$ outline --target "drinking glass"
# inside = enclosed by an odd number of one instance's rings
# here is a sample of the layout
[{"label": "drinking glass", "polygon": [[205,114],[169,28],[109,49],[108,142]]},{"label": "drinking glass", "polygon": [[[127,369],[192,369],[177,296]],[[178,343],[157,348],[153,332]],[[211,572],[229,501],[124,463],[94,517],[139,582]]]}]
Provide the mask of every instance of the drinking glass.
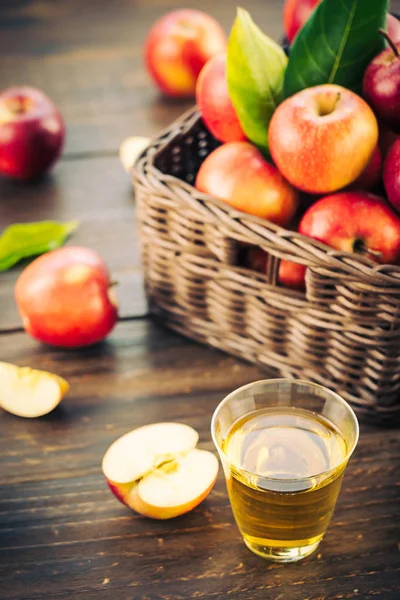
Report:
[{"label": "drinking glass", "polygon": [[320,385],[298,380],[272,379],[254,382],[238,389],[227,396],[218,406],[213,415],[211,429],[214,443],[219,453],[224,470],[228,492],[235,520],[248,548],[262,557],[279,562],[295,561],[310,555],[318,546],[327,529],[333,513],[346,466],[357,444],[359,432],[358,421],[351,407],[336,393]]}]

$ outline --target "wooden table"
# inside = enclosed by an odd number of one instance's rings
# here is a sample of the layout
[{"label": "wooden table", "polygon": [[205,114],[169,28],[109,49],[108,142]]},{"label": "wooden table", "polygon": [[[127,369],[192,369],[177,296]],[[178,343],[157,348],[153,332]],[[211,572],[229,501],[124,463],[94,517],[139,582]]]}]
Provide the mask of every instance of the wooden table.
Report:
[{"label": "wooden table", "polygon": [[[107,341],[88,350],[76,351],[53,350],[24,335],[13,301],[13,286],[22,266],[0,275],[0,359],[56,372],[68,379],[72,389],[61,407],[45,418],[26,420],[0,413],[0,597],[4,600],[177,600],[182,599],[299,600],[400,599],[400,431],[362,426],[359,447],[349,467],[332,525],[317,554],[292,567],[270,564],[250,553],[241,541],[230,510],[222,474],[209,498],[189,515],[160,523],[141,518],[117,502],[107,490],[101,471],[102,455],[111,442],[129,429],[152,422],[167,420],[186,422],[200,431],[200,447],[211,450],[210,419],[217,402],[233,388],[264,376],[261,370],[185,339],[155,324],[147,314],[135,229],[135,204],[129,181],[117,158],[118,145],[127,135],[153,135],[181,113],[189,104],[162,100],[149,82],[142,65],[141,48],[145,32],[157,16],[182,4],[176,0],[91,0],[45,1],[3,0],[0,6],[0,79],[2,87],[21,82],[43,88],[57,102],[67,122],[68,136],[64,156],[50,177],[30,185],[0,180],[0,225],[48,218],[81,220],[81,226],[69,243],[91,246],[102,253],[119,285],[121,320]],[[275,39],[281,35],[281,1],[248,0],[245,4],[259,24]],[[234,15],[234,5],[228,1],[203,0],[201,7],[217,17],[228,30]],[[201,4],[188,0],[187,7]],[[391,5],[400,9],[399,0]]]}]

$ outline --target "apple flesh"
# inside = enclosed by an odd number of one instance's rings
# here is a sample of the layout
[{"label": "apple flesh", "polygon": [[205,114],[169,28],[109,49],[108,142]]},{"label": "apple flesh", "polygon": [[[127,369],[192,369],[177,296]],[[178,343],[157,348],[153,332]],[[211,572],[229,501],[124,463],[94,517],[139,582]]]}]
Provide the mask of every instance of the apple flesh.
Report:
[{"label": "apple flesh", "polygon": [[399,54],[400,46],[400,42],[397,43],[391,42],[392,47],[386,49],[374,58],[366,70],[363,80],[363,96],[372,107],[380,120],[396,133],[400,133],[400,113],[399,109],[400,99],[400,58]]},{"label": "apple flesh", "polygon": [[65,130],[63,119],[52,101],[42,92],[36,89],[28,87],[16,87],[7,89],[0,94],[0,173],[8,177],[25,180],[36,178],[48,170],[60,156],[64,142]]},{"label": "apple flesh", "polygon": [[284,178],[276,167],[264,160],[259,151],[250,142],[238,141],[224,144],[212,152],[202,164],[197,175],[195,185],[199,191],[204,192],[224,201],[237,210],[263,218],[280,225],[287,225],[295,214],[298,204],[298,193]]},{"label": "apple flesh", "polygon": [[319,200],[306,211],[299,225],[299,232],[322,242],[338,250],[359,253],[380,264],[395,264],[399,262],[400,256],[400,219],[387,205],[384,200],[374,195],[360,192],[344,192],[328,196]]},{"label": "apple flesh", "polygon": [[116,323],[118,315],[116,302],[105,263],[95,251],[88,248],[76,247],[63,247],[40,256],[26,267],[16,282],[15,297],[25,330],[35,338],[50,345],[68,347],[78,347],[96,343],[106,337]]},{"label": "apple flesh", "polygon": [[19,367],[11,363],[0,362],[0,407],[14,415],[27,418],[33,418],[43,416],[49,413],[58,405],[69,389],[69,385],[66,380],[58,376],[48,372],[33,369],[29,367]]},{"label": "apple flesh", "polygon": [[271,155],[280,172],[293,186],[308,193],[323,194],[335,191],[345,187],[357,179],[366,168],[372,157],[378,142],[378,124],[373,112],[364,100],[349,90],[333,84],[327,84],[306,89],[285,100],[275,111],[270,123],[269,132],[269,143]]},{"label": "apple flesh", "polygon": [[397,139],[392,145],[384,162],[383,175],[385,189],[389,200],[393,207],[400,213],[400,139]]},{"label": "apple flesh", "polygon": [[209,60],[203,68],[197,81],[196,90],[196,101],[201,116],[209,131],[213,134],[215,138],[222,142],[227,142],[245,140],[246,138],[233,105],[229,96],[226,75],[226,54],[216,56]]},{"label": "apple flesh", "polygon": [[210,492],[216,480],[218,472],[218,459],[210,452],[197,449],[198,435],[195,430],[183,423],[155,423],[136,429],[126,434],[114,442],[104,455],[102,468],[110,489],[119,500],[141,515],[156,519],[169,519],[183,514],[195,508]]},{"label": "apple flesh", "polygon": [[217,21],[212,17],[201,11],[188,9],[183,9],[168,13],[155,22],[147,36],[145,44],[145,61],[148,71],[161,92],[170,97],[193,97],[198,76],[202,68],[210,58],[226,50],[227,43],[225,33]]}]

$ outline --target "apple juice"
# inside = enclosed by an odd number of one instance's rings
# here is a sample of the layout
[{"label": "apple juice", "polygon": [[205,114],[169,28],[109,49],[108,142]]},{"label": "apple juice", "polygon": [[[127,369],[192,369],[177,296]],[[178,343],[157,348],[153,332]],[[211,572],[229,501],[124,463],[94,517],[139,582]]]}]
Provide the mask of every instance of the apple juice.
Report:
[{"label": "apple juice", "polygon": [[221,446],[230,463],[230,473],[227,478],[228,490],[235,518],[246,543],[261,554],[264,548],[292,548],[318,544],[326,530],[330,521],[340,489],[347,451],[345,439],[332,423],[325,418],[310,411],[290,406],[284,407],[277,406],[254,411],[237,420],[230,428]]}]

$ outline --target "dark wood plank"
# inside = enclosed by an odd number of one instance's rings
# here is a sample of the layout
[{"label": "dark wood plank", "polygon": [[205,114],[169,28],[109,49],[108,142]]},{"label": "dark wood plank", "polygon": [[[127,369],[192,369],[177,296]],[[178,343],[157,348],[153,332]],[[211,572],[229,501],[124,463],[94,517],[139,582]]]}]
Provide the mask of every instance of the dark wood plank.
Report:
[{"label": "dark wood plank", "polygon": [[[79,228],[68,241],[68,245],[79,245],[91,247],[98,251],[107,263],[113,278],[119,282],[117,291],[121,305],[120,313],[122,317],[135,316],[143,316],[147,311],[140,268],[140,255],[136,232],[135,215],[136,209],[130,180],[116,157],[100,157],[91,159],[62,161],[48,177],[37,183],[15,183],[0,178],[0,226],[4,227],[16,222],[27,222],[45,219],[68,220],[78,219],[81,223]],[[21,325],[13,297],[13,288],[16,279],[26,263],[23,263],[6,272],[0,273],[0,330],[12,329]]]},{"label": "dark wood plank", "polygon": [[38,420],[23,420],[4,413],[0,414],[0,573],[3,600],[68,599],[182,599],[199,598],[225,600],[231,596],[238,599],[338,600],[342,598],[395,600],[400,595],[398,510],[400,499],[400,431],[385,431],[363,426],[359,447],[349,466],[332,525],[317,554],[300,564],[288,566],[272,565],[251,554],[243,544],[232,518],[221,470],[216,486],[206,501],[188,515],[162,523],[138,517],[115,500],[105,486],[100,465],[104,451],[113,440],[131,428],[161,420],[182,421],[196,428],[200,434],[200,447],[213,450],[209,431],[212,412],[222,396],[236,387],[263,376],[263,371],[191,342],[146,320],[119,324],[107,342],[84,352],[53,350],[37,344],[22,333],[0,336],[1,358],[56,372],[70,380],[71,392],[53,414]]}]

